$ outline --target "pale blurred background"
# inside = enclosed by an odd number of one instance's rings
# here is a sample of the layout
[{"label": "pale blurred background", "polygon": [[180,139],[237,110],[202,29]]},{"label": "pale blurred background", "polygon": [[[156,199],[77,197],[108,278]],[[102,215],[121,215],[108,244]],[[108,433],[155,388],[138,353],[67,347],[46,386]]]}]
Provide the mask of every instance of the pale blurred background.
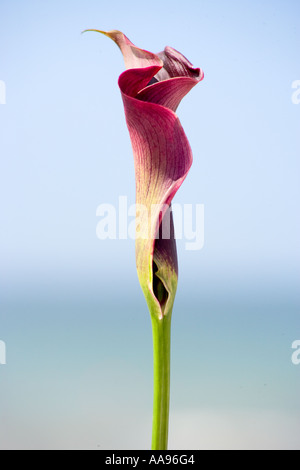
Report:
[{"label": "pale blurred background", "polygon": [[6,84],[6,104],[0,105],[0,339],[7,344],[7,365],[0,365],[0,449],[149,449],[151,433],[152,392],[152,353],[150,320],[135,272],[134,244],[133,240],[99,240],[96,236],[96,209],[100,203],[118,204],[119,195],[127,195],[129,203],[134,203],[134,179],[133,160],[117,80],[124,68],[121,54],[113,42],[95,33],[80,34],[85,28],[120,29],[138,46],[156,52],[170,44],[203,69],[206,77],[183,101],[177,112],[192,146],[195,164],[175,199],[176,203],[205,204],[205,246],[200,252],[185,251],[185,240],[178,242],[180,277],[173,317],[170,449],[300,449],[300,366],[292,365],[292,342],[300,338],[299,159],[300,105],[292,104],[292,82],[299,80],[300,6],[299,1],[243,1],[175,0],[144,2],[54,0],[50,2],[0,0],[0,79]]}]

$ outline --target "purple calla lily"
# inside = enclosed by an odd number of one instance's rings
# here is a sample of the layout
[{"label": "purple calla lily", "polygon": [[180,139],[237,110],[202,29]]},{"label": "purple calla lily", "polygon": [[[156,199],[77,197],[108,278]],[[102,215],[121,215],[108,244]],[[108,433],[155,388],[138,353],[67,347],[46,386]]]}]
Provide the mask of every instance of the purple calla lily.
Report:
[{"label": "purple calla lily", "polygon": [[[177,107],[184,96],[199,82],[205,77],[202,70],[194,67],[182,54],[168,46],[164,51],[157,54],[138,48],[121,32],[115,30],[107,32],[95,30],[88,30],[103,33],[114,41],[120,48],[125,61],[126,70],[120,76],[118,81],[124,105],[126,120],[132,144],[135,166],[136,188],[136,204],[146,210],[140,210],[137,226],[136,251],[136,261],[139,280],[148,304],[152,319],[154,343],[154,392],[153,449],[162,449],[167,447],[167,427],[169,403],[169,391],[170,321],[177,285],[178,272],[176,246],[171,207],[172,199],[186,177],[192,163],[192,152],[188,141],[176,113]],[[165,236],[163,228],[169,225],[169,234]]]},{"label": "purple calla lily", "polygon": [[[136,242],[136,262],[139,279],[150,308],[151,313],[159,318],[171,312],[176,290],[178,269],[172,215],[170,208],[172,199],[186,177],[192,163],[192,154],[189,143],[175,112],[181,100],[204,76],[202,70],[194,67],[182,54],[170,47],[166,47],[164,51],[156,54],[138,48],[120,31],[101,32],[114,40],[122,51],[127,70],[119,76],[119,85],[123,100],[127,124],[132,144],[135,163],[136,187],[136,203],[146,208],[145,213],[139,217],[141,221]],[[164,217],[168,217],[170,227],[169,240],[156,237]],[[143,217],[148,219],[143,221]]]}]

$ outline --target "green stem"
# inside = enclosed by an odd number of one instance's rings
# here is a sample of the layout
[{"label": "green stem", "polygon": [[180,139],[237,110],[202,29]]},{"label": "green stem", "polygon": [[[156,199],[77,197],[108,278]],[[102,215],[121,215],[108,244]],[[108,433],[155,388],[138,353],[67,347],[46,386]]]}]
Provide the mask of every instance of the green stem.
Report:
[{"label": "green stem", "polygon": [[160,320],[156,318],[152,317],[153,348],[154,368],[154,388],[153,411],[152,445],[152,450],[167,450],[168,444],[169,410],[170,384],[170,345],[171,323],[171,315],[167,315]]}]

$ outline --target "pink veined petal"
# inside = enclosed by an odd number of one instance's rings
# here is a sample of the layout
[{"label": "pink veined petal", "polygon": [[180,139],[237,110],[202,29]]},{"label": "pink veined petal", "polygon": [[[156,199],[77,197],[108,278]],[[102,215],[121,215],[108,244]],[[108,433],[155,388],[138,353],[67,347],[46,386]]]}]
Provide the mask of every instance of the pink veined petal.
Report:
[{"label": "pink veined petal", "polygon": [[[108,32],[99,31],[114,40],[121,50],[127,70],[120,75],[119,83],[125,110],[126,120],[130,135],[134,155],[136,182],[136,203],[147,208],[146,214],[141,215],[140,221],[142,236],[136,240],[136,258],[138,275],[147,300],[152,306],[156,302],[159,318],[171,311],[177,285],[177,257],[171,206],[172,199],[186,177],[192,163],[192,153],[189,143],[175,112],[181,100],[204,76],[202,70],[194,67],[181,53],[169,47],[157,54],[138,48],[120,31],[113,30]],[[168,217],[170,232],[165,239],[163,232]]]},{"label": "pink veined petal", "polygon": [[188,77],[177,77],[155,83],[147,87],[142,89],[137,93],[136,98],[142,101],[146,101],[162,105],[176,112],[178,106],[183,98],[199,81],[199,79],[192,78]]},{"label": "pink veined petal", "polygon": [[[135,163],[136,185],[136,203],[146,205],[149,215],[153,209],[153,205],[157,205],[155,216],[148,220],[148,237],[136,241],[136,256],[137,268],[141,283],[147,278],[147,288],[155,301],[154,282],[154,275],[162,280],[167,293],[174,293],[170,272],[177,273],[177,265],[176,246],[172,229],[168,240],[155,240],[156,235],[174,196],[185,178],[192,163],[192,154],[189,143],[178,118],[174,112],[167,108],[155,103],[141,101],[124,93],[121,89],[127,124],[131,139]],[[153,261],[159,270],[155,273],[153,269]]]},{"label": "pink veined petal", "polygon": [[162,51],[156,55],[163,61],[163,67],[159,73],[154,77],[159,81],[181,76],[182,77],[188,77],[197,79],[197,81],[201,81],[204,77],[203,71],[199,68],[195,68],[187,58],[182,54],[173,48],[168,46]]},{"label": "pink veined petal", "polygon": [[144,68],[135,69],[131,69],[127,70],[120,75],[118,83],[121,90],[125,94],[132,97],[136,97],[140,91],[144,89],[150,88],[154,85],[147,87],[149,82],[154,75],[160,68],[159,66],[148,66]]},{"label": "pink veined petal", "polygon": [[170,204],[171,200],[189,169],[192,162],[192,154],[189,143],[176,114],[167,108],[153,103],[143,102],[122,93],[127,124],[129,129],[135,160],[137,191],[137,203],[164,204]]},{"label": "pink veined petal", "polygon": [[[150,67],[150,66],[138,69],[132,69],[128,70],[122,74],[119,79],[119,85],[122,91],[129,96],[134,97],[142,101],[146,101],[159,104],[170,109],[175,112],[183,97],[200,81],[204,78],[203,70],[194,67],[182,54],[171,48],[167,47],[162,54],[166,58],[162,69],[160,65]],[[152,79],[157,78],[159,74],[164,75],[164,80],[155,82],[150,85]]]}]

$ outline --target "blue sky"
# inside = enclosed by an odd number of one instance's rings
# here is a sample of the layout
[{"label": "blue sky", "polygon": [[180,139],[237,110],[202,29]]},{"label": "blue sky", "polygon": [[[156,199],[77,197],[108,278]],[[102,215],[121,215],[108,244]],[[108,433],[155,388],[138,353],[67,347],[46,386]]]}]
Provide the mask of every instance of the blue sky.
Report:
[{"label": "blue sky", "polygon": [[299,66],[297,62],[298,2],[229,2],[229,7],[217,2],[189,2],[190,7],[179,14],[179,4],[166,2],[157,10],[155,3],[144,11],[119,2],[112,10],[107,2],[53,2],[43,5],[36,2],[1,2],[1,78],[7,86],[7,105],[1,107],[1,167],[3,242],[2,264],[8,280],[23,272],[26,278],[41,278],[39,271],[44,265],[43,277],[57,278],[57,267],[68,277],[78,269],[100,276],[99,257],[106,259],[108,265],[115,253],[124,269],[132,259],[132,242],[100,243],[95,237],[96,207],[103,202],[116,203],[119,195],[126,195],[134,203],[133,161],[116,80],[123,67],[122,57],[113,43],[96,34],[79,35],[85,27],[120,28],[139,46],[159,52],[167,43],[180,50],[205,71],[205,80],[186,97],[178,112],[194,151],[194,164],[189,176],[176,198],[176,202],[204,204],[206,209],[206,249],[195,256],[187,253],[188,271],[200,271],[215,275],[217,263],[221,283],[224,269],[239,279],[241,270],[256,278],[259,273],[280,282],[283,268],[289,283],[293,282],[299,263],[299,220],[297,216],[299,193],[298,175],[299,167],[299,107],[291,103],[292,82],[299,78]]},{"label": "blue sky", "polygon": [[[199,252],[186,252],[184,240],[178,242],[180,278],[177,301],[174,312],[174,354],[177,358],[176,337],[184,352],[191,334],[195,367],[200,359],[204,372],[194,377],[192,406],[202,415],[201,400],[196,400],[203,379],[217,389],[225,379],[220,370],[212,382],[207,379],[218,360],[213,338],[205,341],[205,330],[213,336],[212,318],[216,325],[216,337],[224,343],[229,380],[225,399],[207,402],[207,409],[223,406],[227,417],[236,400],[243,409],[266,408],[269,402],[273,403],[272,420],[295,404],[299,393],[299,369],[290,365],[290,345],[300,334],[299,310],[300,238],[299,211],[299,154],[300,106],[292,103],[292,83],[300,78],[299,54],[300,6],[299,1],[201,1],[129,2],[77,1],[28,2],[2,0],[0,7],[0,79],[6,83],[6,105],[0,104],[0,198],[1,220],[0,243],[0,339],[6,342],[9,357],[15,361],[15,367],[1,366],[0,372],[7,408],[15,411],[3,421],[12,433],[5,445],[35,446],[21,435],[13,439],[15,427],[28,418],[24,408],[31,410],[37,446],[43,447],[53,436],[37,442],[39,425],[30,386],[23,408],[15,391],[22,369],[38,385],[44,361],[61,361],[68,367],[70,378],[64,395],[59,389],[60,374],[54,368],[50,374],[57,403],[46,406],[46,387],[42,391],[45,423],[59,409],[59,395],[69,396],[77,371],[69,362],[71,351],[84,328],[82,371],[87,381],[86,387],[70,406],[70,417],[80,401],[88,399],[95,384],[83,366],[98,354],[102,357],[89,367],[109,379],[109,367],[117,373],[121,354],[124,368],[128,368],[126,391],[131,396],[130,371],[139,378],[145,369],[143,359],[148,360],[149,374],[143,378],[151,388],[151,347],[147,314],[135,271],[134,242],[130,240],[98,240],[96,236],[96,209],[100,203],[117,204],[119,196],[126,195],[130,204],[134,202],[134,177],[133,160],[117,80],[124,68],[121,54],[112,41],[94,33],[80,34],[85,28],[120,29],[139,47],[158,52],[168,45],[178,49],[205,72],[205,78],[181,103],[178,114],[193,149],[194,161],[191,171],[174,200],[180,204],[205,204],[205,247]],[[139,335],[140,363],[134,364],[135,355],[121,339],[111,358],[105,351],[118,327],[107,318],[106,310],[125,328],[123,315],[128,315],[132,322],[131,343]],[[238,383],[242,368],[235,358],[243,343],[241,337],[246,342],[249,374],[248,394],[242,396],[231,384]],[[260,401],[251,399],[261,385],[254,383],[257,376],[263,381],[268,370],[273,390]],[[174,361],[174,374],[179,385],[189,357],[187,352]],[[174,412],[182,416],[183,403],[177,393],[179,386],[174,392]],[[96,347],[95,331],[105,331],[101,345]],[[118,398],[108,382],[103,396]],[[288,432],[278,437],[278,442],[291,442]],[[59,349],[52,348],[45,324]],[[151,411],[151,391],[147,395],[147,413]],[[130,445],[120,433],[118,445]],[[75,327],[70,313],[77,304]],[[268,367],[273,349],[277,360]],[[107,446],[113,446],[113,440],[103,438]],[[214,396],[207,384],[206,397]],[[88,349],[92,337],[96,349]],[[197,340],[197,331],[201,332],[202,342]],[[38,336],[46,341],[43,349]],[[146,336],[148,352],[143,351]],[[30,322],[23,322],[24,311]],[[34,359],[40,350],[40,362]],[[299,416],[299,407],[291,411]],[[94,394],[90,399],[97,406]]]}]

